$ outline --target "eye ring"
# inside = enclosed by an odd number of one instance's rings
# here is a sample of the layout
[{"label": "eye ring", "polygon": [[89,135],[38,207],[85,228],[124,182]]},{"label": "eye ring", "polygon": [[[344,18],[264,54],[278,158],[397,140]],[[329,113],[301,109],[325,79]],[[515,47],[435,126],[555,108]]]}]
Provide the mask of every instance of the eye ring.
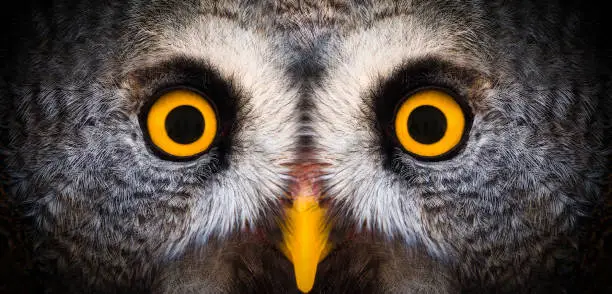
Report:
[{"label": "eye ring", "polygon": [[[424,88],[416,91],[406,97],[399,105],[396,112],[394,124],[395,129],[395,133],[397,140],[404,150],[420,158],[430,159],[443,157],[448,154],[460,144],[464,136],[466,125],[466,116],[461,106],[452,95],[443,90],[435,88]],[[436,133],[433,140],[425,140],[423,136],[417,140],[414,128],[412,134],[410,123],[412,117],[430,117],[432,116],[438,117],[437,121],[433,121],[433,127],[427,125],[428,122],[423,123],[421,128],[431,132],[432,128]]]},{"label": "eye ring", "polygon": [[[146,116],[146,129],[151,142],[158,149],[171,156],[181,158],[191,157],[204,152],[210,148],[217,134],[218,125],[216,111],[208,100],[202,95],[194,91],[186,89],[172,89],[159,96],[152,104]],[[191,137],[187,140],[177,140],[177,137],[169,133],[169,120],[185,120],[185,114],[189,114],[190,118],[196,117],[196,124],[201,120],[201,130],[191,128]],[[177,109],[183,110],[177,114]]]}]

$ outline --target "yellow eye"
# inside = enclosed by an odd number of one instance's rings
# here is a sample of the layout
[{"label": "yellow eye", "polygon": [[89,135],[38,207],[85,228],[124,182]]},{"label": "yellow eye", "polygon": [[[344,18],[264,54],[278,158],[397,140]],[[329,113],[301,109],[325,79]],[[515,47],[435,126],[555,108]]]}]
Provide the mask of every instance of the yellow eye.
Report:
[{"label": "yellow eye", "polygon": [[149,111],[146,118],[148,134],[153,144],[162,151],[170,155],[177,157],[188,157],[196,155],[205,151],[209,148],[215,138],[217,131],[217,119],[215,111],[209,102],[199,94],[188,90],[181,89],[171,91],[161,96],[154,102]]},{"label": "yellow eye", "polygon": [[395,132],[398,140],[405,150],[415,155],[422,157],[438,157],[446,154],[459,144],[463,136],[466,123],[466,119],[461,107],[452,96],[442,91],[433,89],[427,89],[416,92],[403,101],[398,110],[395,117]]}]

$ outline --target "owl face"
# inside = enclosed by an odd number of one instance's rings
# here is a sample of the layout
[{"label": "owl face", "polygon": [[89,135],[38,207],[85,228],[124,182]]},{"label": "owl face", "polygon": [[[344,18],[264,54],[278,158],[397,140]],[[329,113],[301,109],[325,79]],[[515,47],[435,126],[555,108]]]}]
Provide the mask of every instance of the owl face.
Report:
[{"label": "owl face", "polygon": [[[37,257],[52,277],[75,276],[77,285],[58,284],[75,292],[84,289],[119,290],[231,292],[240,279],[247,285],[270,283],[279,291],[296,291],[275,280],[293,279],[290,266],[277,247],[277,222],[283,219],[284,202],[296,186],[307,184],[328,213],[335,249],[323,263],[314,291],[349,291],[340,286],[367,279],[378,287],[353,290],[367,292],[455,291],[474,288],[511,292],[548,279],[560,260],[570,260],[581,219],[599,199],[600,181],[606,170],[606,103],[609,96],[604,73],[569,20],[579,16],[551,10],[541,19],[539,7],[524,6],[520,11],[501,4],[462,4],[433,1],[408,3],[260,2],[164,1],[146,4],[131,3],[59,5],[51,10],[39,9],[29,16],[35,29],[4,58],[12,75],[3,80],[0,91],[3,159],[9,193],[30,224]],[[360,267],[352,277],[332,274],[336,271]],[[372,267],[377,274],[361,275]]]},{"label": "owl face", "polygon": [[[567,59],[560,54],[535,50],[522,41],[502,34],[533,37],[530,33],[518,30],[501,34],[481,28],[490,27],[492,19],[464,18],[471,13],[460,8],[455,12],[416,7],[413,14],[391,17],[354,30],[349,36],[336,39],[334,49],[328,52],[329,67],[313,94],[313,132],[320,160],[326,163],[325,178],[327,194],[337,204],[341,222],[350,218],[357,229],[379,232],[402,239],[409,246],[424,246],[429,254],[457,266],[461,274],[472,278],[485,272],[497,274],[482,278],[487,283],[525,283],[546,262],[562,258],[548,251],[572,238],[580,216],[587,214],[589,204],[598,197],[596,169],[605,170],[603,158],[586,151],[598,149],[601,156],[605,147],[596,137],[590,137],[588,123],[595,115],[591,104],[596,100],[587,86],[590,82],[567,73],[589,71],[581,66],[562,68]],[[419,95],[427,95],[426,102],[415,102],[417,106],[423,104],[443,112],[446,120],[441,123],[446,129],[445,135],[436,135],[436,116],[432,113],[420,118],[417,107],[402,115],[405,105],[420,99]],[[452,118],[452,106],[437,103],[428,91],[446,92],[459,106],[463,119]],[[459,127],[455,141],[437,152],[437,145],[453,134],[452,127]],[[419,142],[420,131],[435,137],[422,149]],[[514,51],[511,47],[524,45],[527,51]],[[521,54],[529,54],[529,59],[522,59]],[[414,140],[402,140],[407,136]]]},{"label": "owl face", "polygon": [[[270,40],[227,19],[216,16],[199,17],[175,15],[174,8],[167,7],[167,11],[137,20],[135,15],[129,17],[120,35],[103,27],[95,32],[71,23],[63,34],[42,33],[41,39],[51,38],[56,46],[51,52],[25,57],[27,79],[17,81],[4,90],[3,100],[9,120],[9,155],[6,161],[14,196],[26,205],[36,229],[36,241],[50,247],[51,258],[60,263],[71,263],[76,272],[90,268],[87,264],[105,264],[110,273],[92,272],[90,278],[101,283],[121,283],[122,279],[144,279],[151,268],[184,253],[188,245],[204,244],[211,235],[222,236],[251,227],[265,214],[271,214],[286,189],[290,164],[295,162],[298,130],[298,92],[284,73],[283,56],[276,56]],[[189,111],[180,112],[179,106],[190,107],[199,118],[189,118]],[[189,147],[198,139],[209,140],[193,151]],[[75,36],[82,33],[83,42],[75,44]],[[172,115],[179,129],[172,131]],[[195,101],[180,101],[194,96]],[[43,67],[56,73],[43,72]],[[200,105],[208,106],[208,114]],[[125,268],[130,263],[133,270]]]}]

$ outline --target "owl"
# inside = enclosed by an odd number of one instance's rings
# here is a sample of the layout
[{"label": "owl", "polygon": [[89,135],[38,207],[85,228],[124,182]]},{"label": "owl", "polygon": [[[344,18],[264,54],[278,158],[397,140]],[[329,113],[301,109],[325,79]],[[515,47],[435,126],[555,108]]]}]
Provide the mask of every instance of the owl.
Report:
[{"label": "owl", "polygon": [[18,229],[32,263],[17,284],[48,293],[451,293],[580,293],[589,280],[581,269],[586,234],[604,200],[604,180],[610,171],[611,113],[610,54],[596,9],[580,3],[548,1],[355,1],[335,0],[229,1],[188,0],[66,1],[25,1],[6,11],[0,86],[0,171],[4,192],[2,202],[21,225]]}]

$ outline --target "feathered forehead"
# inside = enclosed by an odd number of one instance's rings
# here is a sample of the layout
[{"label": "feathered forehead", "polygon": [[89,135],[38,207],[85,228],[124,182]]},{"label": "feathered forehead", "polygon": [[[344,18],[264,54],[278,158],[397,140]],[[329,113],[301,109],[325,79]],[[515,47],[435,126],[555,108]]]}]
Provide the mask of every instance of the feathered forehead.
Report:
[{"label": "feathered forehead", "polygon": [[333,0],[310,0],[306,1],[294,0],[282,0],[278,1],[268,0],[263,1],[227,0],[216,1],[204,0],[181,1],[171,0],[157,2],[146,6],[145,11],[136,10],[143,20],[152,20],[162,18],[166,15],[171,15],[192,18],[199,15],[215,16],[229,19],[244,26],[253,27],[263,30],[275,29],[286,30],[294,30],[302,28],[323,27],[352,27],[370,23],[387,17],[413,13],[417,6],[429,6],[428,1],[424,3],[413,3],[413,1],[391,1],[387,0],[377,1],[373,0],[361,1]]}]

